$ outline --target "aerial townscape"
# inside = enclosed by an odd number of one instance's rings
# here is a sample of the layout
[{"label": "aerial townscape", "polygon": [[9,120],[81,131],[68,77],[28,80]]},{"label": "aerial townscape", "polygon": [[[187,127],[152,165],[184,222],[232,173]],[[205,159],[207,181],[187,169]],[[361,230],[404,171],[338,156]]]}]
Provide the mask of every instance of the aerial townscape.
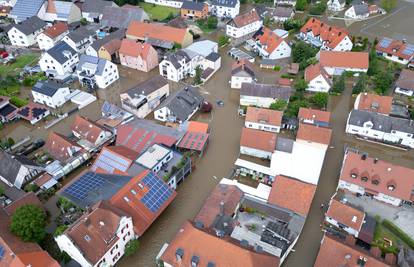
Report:
[{"label": "aerial townscape", "polygon": [[0,267],[279,267],[414,267],[414,0],[0,0]]}]

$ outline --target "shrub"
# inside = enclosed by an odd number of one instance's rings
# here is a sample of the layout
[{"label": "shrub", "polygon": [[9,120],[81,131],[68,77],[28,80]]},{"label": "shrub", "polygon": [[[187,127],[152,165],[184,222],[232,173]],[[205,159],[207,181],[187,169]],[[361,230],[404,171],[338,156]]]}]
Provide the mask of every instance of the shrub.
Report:
[{"label": "shrub", "polygon": [[287,105],[287,102],[285,100],[281,99],[280,99],[276,101],[271,104],[269,108],[273,110],[277,110],[281,111],[285,109]]},{"label": "shrub", "polygon": [[15,213],[13,214],[12,219],[10,226],[11,232],[17,236],[18,236],[25,242],[38,242],[44,239],[46,232],[45,233],[46,219],[46,215],[44,211],[40,207],[33,205],[25,205],[16,209]]},{"label": "shrub", "polygon": [[412,249],[414,249],[414,240],[407,234],[403,231],[397,226],[392,222],[386,219],[384,219],[382,223],[384,227],[385,227],[410,247]]},{"label": "shrub", "polygon": [[303,21],[298,19],[289,19],[285,21],[284,20],[283,26],[286,31],[292,31],[290,30],[297,31],[303,26]]},{"label": "shrub", "polygon": [[220,47],[224,46],[229,43],[229,39],[230,41],[229,37],[222,35],[221,34],[218,38],[218,43]]},{"label": "shrub", "polygon": [[307,0],[297,0],[296,2],[295,9],[299,11],[304,11],[306,8],[308,3]]},{"label": "shrub", "polygon": [[275,66],[274,66],[273,70],[277,71],[277,72],[281,70],[283,68],[281,66],[277,65]]},{"label": "shrub", "polygon": [[327,93],[317,92],[319,93],[315,93],[310,99],[310,100],[313,104],[319,108],[325,108],[328,102],[328,95]]},{"label": "shrub", "polygon": [[125,249],[125,256],[130,256],[134,255],[139,248],[139,243],[138,239],[132,239],[126,244]]},{"label": "shrub", "polygon": [[30,102],[26,99],[23,99],[16,96],[12,96],[10,99],[10,103],[14,105],[19,108],[27,105]]},{"label": "shrub", "polygon": [[62,234],[63,234],[63,232],[69,227],[66,225],[61,225],[57,227],[54,233],[54,237],[56,237]]},{"label": "shrub", "polygon": [[31,184],[27,184],[24,188],[25,191],[28,192],[37,192],[39,190],[39,186],[35,185],[37,184],[29,183]]},{"label": "shrub", "polygon": [[322,15],[326,11],[327,5],[325,1],[320,1],[320,2],[314,5],[312,5],[309,11],[310,14],[313,15]]}]

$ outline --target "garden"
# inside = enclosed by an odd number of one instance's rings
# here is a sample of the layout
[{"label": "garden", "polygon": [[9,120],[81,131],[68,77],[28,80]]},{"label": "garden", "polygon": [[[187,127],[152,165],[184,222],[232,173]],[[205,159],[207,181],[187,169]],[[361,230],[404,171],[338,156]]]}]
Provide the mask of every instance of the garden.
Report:
[{"label": "garden", "polygon": [[173,19],[173,18],[179,14],[180,10],[175,8],[147,3],[142,2],[139,4],[150,17],[152,20],[157,21],[164,21]]}]

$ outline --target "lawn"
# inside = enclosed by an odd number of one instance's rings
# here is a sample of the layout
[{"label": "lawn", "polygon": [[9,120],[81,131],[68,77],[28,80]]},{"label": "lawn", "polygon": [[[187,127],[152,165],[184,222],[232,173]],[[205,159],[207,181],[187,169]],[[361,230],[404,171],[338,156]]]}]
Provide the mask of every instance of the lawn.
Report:
[{"label": "lawn", "polygon": [[[18,72],[24,67],[29,64],[30,65],[31,65],[36,62],[40,55],[36,54],[24,54],[26,55],[19,56],[17,57],[15,62],[11,64],[0,64],[0,75],[2,76],[6,76],[12,72]],[[15,74],[17,73],[12,73]]]},{"label": "lawn", "polygon": [[139,5],[143,8],[145,12],[149,15],[152,20],[161,21],[162,21],[168,18],[169,14],[172,13],[175,17],[180,11],[179,9],[163,6],[156,5],[149,3],[140,3]]}]

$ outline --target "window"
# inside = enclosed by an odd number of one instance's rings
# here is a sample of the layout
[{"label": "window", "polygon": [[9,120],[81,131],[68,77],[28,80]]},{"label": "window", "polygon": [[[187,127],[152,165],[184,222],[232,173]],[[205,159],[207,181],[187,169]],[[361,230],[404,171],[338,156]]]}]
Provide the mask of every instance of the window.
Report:
[{"label": "window", "polygon": [[128,197],[126,196],[124,196],[123,199],[127,202],[129,202],[130,201]]}]

